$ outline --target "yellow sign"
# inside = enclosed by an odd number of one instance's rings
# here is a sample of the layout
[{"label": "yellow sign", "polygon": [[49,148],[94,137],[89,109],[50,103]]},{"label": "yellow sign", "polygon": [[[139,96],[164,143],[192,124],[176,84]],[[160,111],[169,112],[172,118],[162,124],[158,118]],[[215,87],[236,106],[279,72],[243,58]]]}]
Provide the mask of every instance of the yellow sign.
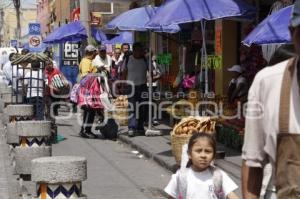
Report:
[{"label": "yellow sign", "polygon": [[214,69],[218,69],[222,68],[222,56],[216,55],[208,55],[208,59],[207,57],[208,63],[208,68]]}]

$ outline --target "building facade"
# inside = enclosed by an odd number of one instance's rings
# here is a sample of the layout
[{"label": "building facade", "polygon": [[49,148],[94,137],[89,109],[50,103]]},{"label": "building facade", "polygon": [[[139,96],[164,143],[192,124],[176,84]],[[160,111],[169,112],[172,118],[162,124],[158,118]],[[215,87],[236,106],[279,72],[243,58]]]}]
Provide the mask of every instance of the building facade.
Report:
[{"label": "building facade", "polygon": [[[14,8],[8,8],[4,10],[4,14],[3,19],[4,17],[3,32],[3,41],[2,45],[8,46],[9,45],[11,40],[15,40],[17,37],[17,23],[16,12]],[[36,9],[32,8],[22,8],[21,11],[20,21],[21,25],[21,38],[25,38],[28,33],[28,24],[34,22],[36,22],[37,16]]]}]

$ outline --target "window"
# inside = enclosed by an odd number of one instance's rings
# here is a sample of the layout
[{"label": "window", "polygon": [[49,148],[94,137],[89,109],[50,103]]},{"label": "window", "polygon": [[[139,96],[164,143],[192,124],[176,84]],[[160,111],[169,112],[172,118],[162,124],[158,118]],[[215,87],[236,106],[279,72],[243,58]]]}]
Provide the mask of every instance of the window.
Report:
[{"label": "window", "polygon": [[99,3],[93,3],[91,4],[92,12],[99,12],[101,14],[113,14],[114,12],[113,6],[113,2],[103,2]]}]

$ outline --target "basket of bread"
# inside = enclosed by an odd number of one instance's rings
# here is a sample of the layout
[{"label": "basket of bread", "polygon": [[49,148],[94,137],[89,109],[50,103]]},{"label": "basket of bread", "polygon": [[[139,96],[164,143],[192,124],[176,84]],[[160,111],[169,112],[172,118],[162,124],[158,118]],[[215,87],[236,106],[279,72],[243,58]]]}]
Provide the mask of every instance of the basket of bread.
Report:
[{"label": "basket of bread", "polygon": [[204,132],[212,134],[216,133],[215,132],[215,123],[217,123],[210,118],[211,117],[191,116],[181,120],[179,123],[174,126],[173,131],[171,131],[171,142],[172,152],[177,163],[178,164],[180,165],[181,158],[182,152],[182,145],[187,144],[191,136],[195,133],[200,132]]},{"label": "basket of bread", "polygon": [[114,109],[113,117],[118,123],[121,126],[127,126],[128,124],[128,119],[129,115],[128,110],[128,99],[126,95],[119,95],[114,101],[115,111]]},{"label": "basket of bread", "polygon": [[128,107],[128,99],[126,95],[121,95],[119,96],[115,99],[114,104],[115,107],[126,108]]}]

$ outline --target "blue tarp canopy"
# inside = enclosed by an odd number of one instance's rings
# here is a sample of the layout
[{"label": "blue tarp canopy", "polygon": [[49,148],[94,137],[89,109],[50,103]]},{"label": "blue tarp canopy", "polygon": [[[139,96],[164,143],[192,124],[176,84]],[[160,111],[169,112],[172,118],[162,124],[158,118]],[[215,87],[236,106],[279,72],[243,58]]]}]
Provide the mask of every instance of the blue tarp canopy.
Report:
[{"label": "blue tarp canopy", "polygon": [[68,41],[72,41],[74,42],[83,40],[87,38],[87,34],[86,30],[82,24],[81,25],[80,21],[76,21],[65,25],[58,28],[48,35],[43,41],[45,43],[63,43]]},{"label": "blue tarp canopy", "polygon": [[92,27],[91,32],[92,36],[96,41],[100,43],[108,40],[108,39],[105,33],[99,29],[98,29],[94,27]]},{"label": "blue tarp canopy", "polygon": [[260,44],[283,43],[287,43],[291,42],[291,38],[288,26],[289,26],[291,14],[292,13],[293,5],[285,8],[283,8],[269,16],[258,25],[242,42],[243,43],[248,46],[250,46],[253,44]]},{"label": "blue tarp canopy", "polygon": [[115,37],[110,40],[102,42],[105,44],[114,44],[112,45],[126,43],[132,44],[134,41],[133,37],[133,33],[129,31],[123,31],[125,32],[120,32],[120,34],[119,35]]},{"label": "blue tarp canopy", "polygon": [[108,29],[117,29],[125,31],[144,31],[151,30],[155,32],[162,32],[175,33],[181,30],[177,25],[166,26],[152,27],[151,29],[147,28],[146,29],[146,25],[150,20],[156,13],[157,9],[157,7],[149,6],[145,6],[147,7],[134,8],[136,9],[129,10],[123,13],[116,17],[106,25],[107,30]]},{"label": "blue tarp canopy", "polygon": [[256,9],[252,6],[246,3],[242,0],[170,0],[158,8],[156,15],[152,18],[148,24],[149,27],[156,27],[169,25],[174,24],[180,24],[184,23],[195,22],[203,20],[214,20],[229,17],[237,17],[242,16],[252,18],[255,16]]}]

